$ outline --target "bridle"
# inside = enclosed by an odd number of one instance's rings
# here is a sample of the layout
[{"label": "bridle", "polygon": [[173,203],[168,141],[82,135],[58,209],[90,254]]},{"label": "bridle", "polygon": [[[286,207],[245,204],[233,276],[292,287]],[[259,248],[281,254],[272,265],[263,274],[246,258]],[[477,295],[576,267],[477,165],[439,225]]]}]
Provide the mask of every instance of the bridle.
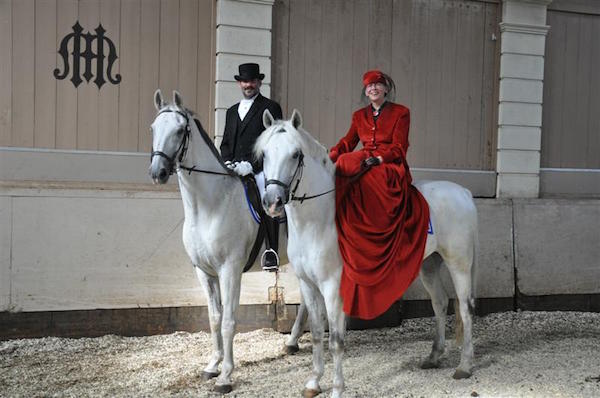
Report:
[{"label": "bridle", "polygon": [[[305,194],[301,196],[296,196],[295,194],[302,178],[304,165],[304,154],[300,151],[299,153],[298,164],[294,173],[289,183],[287,184],[275,179],[265,179],[265,190],[268,185],[278,185],[284,188],[285,198],[284,205],[292,201],[298,201],[302,203],[306,200],[317,198],[335,191],[335,187],[331,189],[321,193],[313,195],[309,195]],[[370,170],[371,166],[362,167],[359,172],[351,177],[346,183],[350,184],[361,178],[364,174]],[[299,175],[293,188],[290,193],[290,188],[297,176]]]},{"label": "bridle", "polygon": [[[176,160],[179,164],[178,168],[188,171],[189,174],[195,172],[218,175],[232,176],[232,172],[221,172],[198,169],[196,166],[187,167],[181,164],[185,158],[188,149],[191,130],[189,115],[179,110],[166,108],[158,112],[157,117],[161,114],[170,112],[179,114],[185,119],[186,123],[184,129],[183,137],[177,149],[172,156],[170,156],[161,151],[152,151],[150,161],[152,162],[153,157],[156,156],[162,157],[168,161],[167,166],[169,171],[169,175],[171,175],[175,172]],[[209,138],[202,137],[205,141]]]},{"label": "bridle", "polygon": [[158,112],[157,117],[161,114],[170,112],[179,114],[183,117],[186,122],[184,129],[184,134],[180,144],[177,149],[172,156],[168,156],[168,155],[161,151],[152,151],[150,161],[152,162],[154,156],[158,156],[162,157],[168,161],[167,166],[169,171],[169,175],[172,175],[174,173],[176,164],[175,159],[179,153],[178,161],[180,164],[183,160],[187,152],[189,140],[189,136],[191,131],[188,115],[178,110],[164,109]]},{"label": "bridle", "polygon": [[[298,201],[302,203],[306,200],[308,200],[316,198],[335,191],[335,188],[329,190],[318,194],[309,196],[305,193],[304,195],[300,196],[296,196],[295,194],[302,178],[304,166],[304,156],[302,152],[299,152],[298,159],[298,163],[295,171],[289,183],[286,184],[279,180],[275,179],[266,179],[265,175],[265,191],[268,185],[277,185],[283,187],[285,196],[284,205],[292,201]],[[290,190],[291,185],[294,183],[294,179],[296,182],[293,189]]]},{"label": "bridle", "polygon": [[[304,165],[304,156],[302,152],[299,152],[298,157],[298,163],[290,181],[288,184],[286,184],[279,180],[275,179],[267,179],[265,175],[265,191],[268,185],[277,185],[283,187],[285,195],[285,200],[284,204],[286,204],[295,197],[295,193],[299,185],[302,176]],[[296,181],[295,187],[291,190],[291,200],[290,197],[290,188],[292,184],[296,178],[299,173],[300,177]]]}]

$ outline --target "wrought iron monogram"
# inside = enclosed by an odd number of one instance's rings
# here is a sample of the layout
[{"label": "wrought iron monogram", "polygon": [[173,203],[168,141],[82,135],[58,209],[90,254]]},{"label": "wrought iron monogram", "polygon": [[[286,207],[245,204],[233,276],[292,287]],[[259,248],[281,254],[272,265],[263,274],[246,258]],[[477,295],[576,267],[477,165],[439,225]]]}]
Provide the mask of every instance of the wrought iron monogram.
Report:
[{"label": "wrought iron monogram", "polygon": [[[106,79],[113,84],[118,84],[121,80],[121,74],[116,74],[113,78],[112,71],[114,63],[118,58],[114,44],[109,38],[105,36],[106,31],[100,23],[95,30],[95,35],[88,31],[85,35],[81,26],[78,21],[73,27],[73,33],[68,34],[62,39],[58,53],[63,58],[64,69],[61,74],[59,67],[54,70],[54,75],[56,79],[63,80],[68,76],[70,71],[69,56],[69,44],[72,43],[72,74],[71,81],[77,88],[83,81],[80,74],[80,65],[82,58],[85,62],[83,77],[88,83],[95,76],[94,82],[100,90],[105,81],[104,76],[106,71]],[[94,60],[96,66],[94,75],[93,66]],[[94,52],[93,47],[95,41],[96,52]],[[108,54],[106,54],[105,44],[107,46]],[[86,49],[81,52],[83,45]],[[105,72],[105,59],[107,62]]]}]

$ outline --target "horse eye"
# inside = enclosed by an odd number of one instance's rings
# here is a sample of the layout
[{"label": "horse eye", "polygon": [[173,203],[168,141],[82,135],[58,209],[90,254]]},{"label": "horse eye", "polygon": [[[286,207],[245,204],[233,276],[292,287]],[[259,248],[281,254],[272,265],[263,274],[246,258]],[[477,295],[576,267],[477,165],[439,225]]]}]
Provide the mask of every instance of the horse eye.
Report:
[{"label": "horse eye", "polygon": [[298,151],[294,153],[293,158],[293,159],[297,159],[299,157],[300,153],[299,151]]}]

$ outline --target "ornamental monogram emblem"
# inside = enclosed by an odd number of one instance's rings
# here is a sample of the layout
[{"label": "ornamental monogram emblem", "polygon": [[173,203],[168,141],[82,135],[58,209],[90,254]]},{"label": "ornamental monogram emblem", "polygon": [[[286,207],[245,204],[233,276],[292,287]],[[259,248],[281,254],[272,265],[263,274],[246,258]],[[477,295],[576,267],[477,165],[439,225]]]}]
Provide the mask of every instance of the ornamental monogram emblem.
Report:
[{"label": "ornamental monogram emblem", "polygon": [[[58,53],[62,58],[64,66],[62,74],[59,68],[54,69],[54,75],[56,79],[63,80],[68,76],[70,71],[69,56],[69,46],[72,42],[72,74],[71,81],[77,88],[83,81],[80,74],[82,58],[85,61],[84,66],[83,78],[89,83],[91,79],[95,76],[94,82],[100,90],[105,81],[104,76],[106,72],[106,79],[113,84],[118,84],[121,80],[121,74],[116,74],[113,78],[112,71],[114,63],[118,58],[114,44],[108,37],[104,36],[106,32],[100,23],[95,30],[95,35],[90,32],[82,34],[83,29],[77,20],[73,27],[73,33],[68,34],[62,39]],[[95,63],[95,74],[92,68]],[[83,46],[85,50],[81,52]],[[105,53],[107,49],[108,54]]]}]

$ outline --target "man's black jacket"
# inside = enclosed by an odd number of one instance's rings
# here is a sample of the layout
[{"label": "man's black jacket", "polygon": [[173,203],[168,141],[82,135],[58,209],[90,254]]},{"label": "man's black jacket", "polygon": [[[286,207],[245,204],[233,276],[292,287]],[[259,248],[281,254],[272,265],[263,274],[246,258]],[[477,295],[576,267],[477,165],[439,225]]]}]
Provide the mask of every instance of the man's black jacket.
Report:
[{"label": "man's black jacket", "polygon": [[265,129],[262,119],[264,110],[267,108],[275,119],[282,119],[282,113],[280,105],[276,102],[264,97],[259,92],[243,121],[240,120],[238,113],[239,103],[231,107],[227,110],[225,128],[222,142],[220,147],[221,155],[224,161],[247,161],[251,163],[255,173],[262,171],[262,162],[254,159],[253,154],[253,147],[258,137]]}]

